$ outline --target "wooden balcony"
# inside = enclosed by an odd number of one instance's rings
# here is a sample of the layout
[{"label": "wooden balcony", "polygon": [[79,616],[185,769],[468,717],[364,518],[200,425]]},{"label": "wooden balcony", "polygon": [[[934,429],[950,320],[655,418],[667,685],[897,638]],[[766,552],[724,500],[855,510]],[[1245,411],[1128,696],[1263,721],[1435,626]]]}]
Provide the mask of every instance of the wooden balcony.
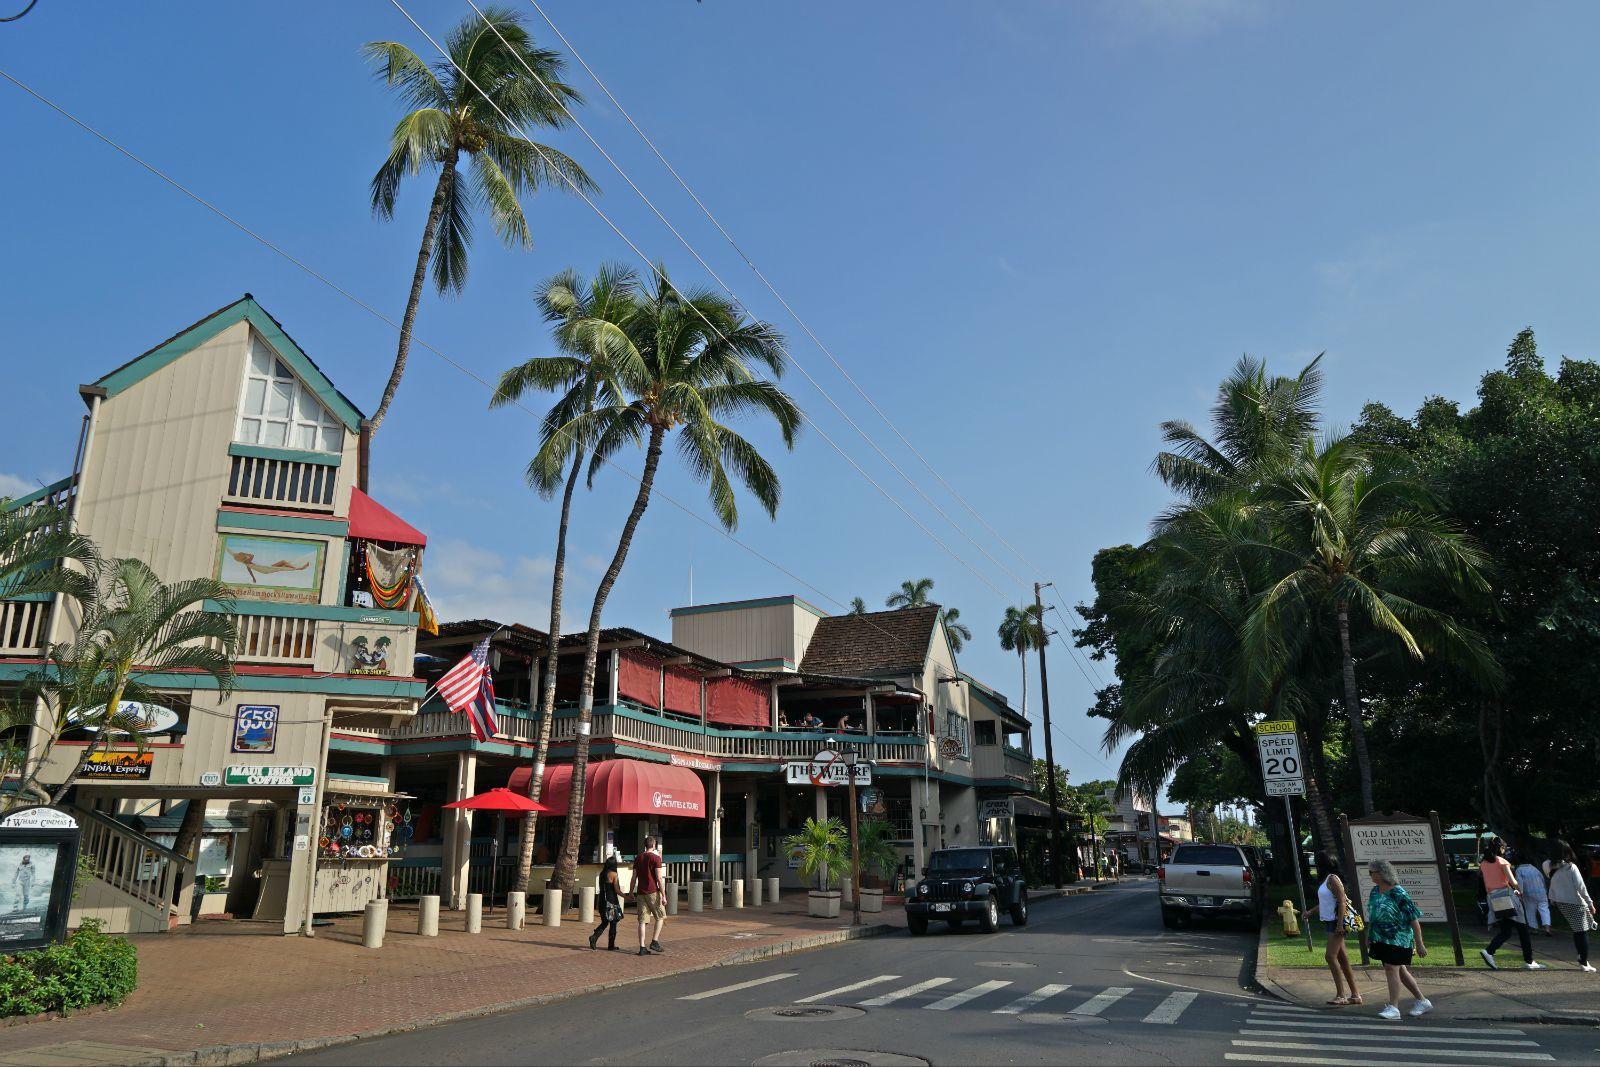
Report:
[{"label": "wooden balcony", "polygon": [[50,605],[49,599],[25,599],[27,600],[0,601],[0,656],[15,657],[30,657],[42,654]]}]

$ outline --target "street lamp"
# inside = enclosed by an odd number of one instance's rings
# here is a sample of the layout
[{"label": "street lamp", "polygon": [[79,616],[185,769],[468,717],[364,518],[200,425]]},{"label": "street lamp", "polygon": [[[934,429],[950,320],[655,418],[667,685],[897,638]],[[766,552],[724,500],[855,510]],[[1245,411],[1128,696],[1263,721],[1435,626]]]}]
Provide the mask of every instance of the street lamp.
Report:
[{"label": "street lamp", "polygon": [[852,901],[852,926],[861,926],[858,840],[858,824],[856,783],[857,751],[852,748],[845,750],[842,756],[848,782],[848,792]]}]

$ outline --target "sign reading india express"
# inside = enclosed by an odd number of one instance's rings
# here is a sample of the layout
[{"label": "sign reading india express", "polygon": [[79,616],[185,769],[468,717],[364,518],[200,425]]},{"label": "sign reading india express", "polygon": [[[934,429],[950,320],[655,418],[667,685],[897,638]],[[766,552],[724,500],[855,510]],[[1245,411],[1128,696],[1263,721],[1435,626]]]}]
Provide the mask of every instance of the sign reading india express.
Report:
[{"label": "sign reading india express", "polygon": [[151,779],[155,752],[100,751],[92,753],[79,776],[83,779],[110,780],[147,780]]},{"label": "sign reading india express", "polygon": [[224,771],[223,784],[230,786],[300,786],[313,784],[315,780],[315,768],[307,766],[257,766],[229,765]]}]

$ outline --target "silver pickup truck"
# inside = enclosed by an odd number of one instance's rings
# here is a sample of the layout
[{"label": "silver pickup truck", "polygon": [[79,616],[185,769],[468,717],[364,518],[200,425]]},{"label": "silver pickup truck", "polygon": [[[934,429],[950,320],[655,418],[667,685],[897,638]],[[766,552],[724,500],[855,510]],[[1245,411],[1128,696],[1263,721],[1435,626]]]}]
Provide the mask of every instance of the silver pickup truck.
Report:
[{"label": "silver pickup truck", "polygon": [[1260,918],[1261,901],[1265,887],[1243,850],[1235,845],[1203,844],[1183,844],[1177,846],[1159,870],[1157,881],[1164,927],[1172,928],[1197,917],[1235,917],[1257,925]]}]

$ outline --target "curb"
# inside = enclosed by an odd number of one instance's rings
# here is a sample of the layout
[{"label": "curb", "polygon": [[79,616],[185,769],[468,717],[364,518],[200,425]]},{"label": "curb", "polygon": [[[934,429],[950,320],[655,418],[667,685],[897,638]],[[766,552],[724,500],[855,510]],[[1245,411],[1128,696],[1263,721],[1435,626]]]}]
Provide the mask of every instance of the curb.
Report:
[{"label": "curb", "polygon": [[133,1061],[128,1067],[220,1067],[254,1063],[462,1021],[477,1019],[551,1004],[603,991],[770,958],[894,932],[900,929],[886,922],[815,934],[748,949],[729,958],[659,975],[649,975],[596,984],[426,1018],[351,1034],[291,1041],[220,1045]]}]

